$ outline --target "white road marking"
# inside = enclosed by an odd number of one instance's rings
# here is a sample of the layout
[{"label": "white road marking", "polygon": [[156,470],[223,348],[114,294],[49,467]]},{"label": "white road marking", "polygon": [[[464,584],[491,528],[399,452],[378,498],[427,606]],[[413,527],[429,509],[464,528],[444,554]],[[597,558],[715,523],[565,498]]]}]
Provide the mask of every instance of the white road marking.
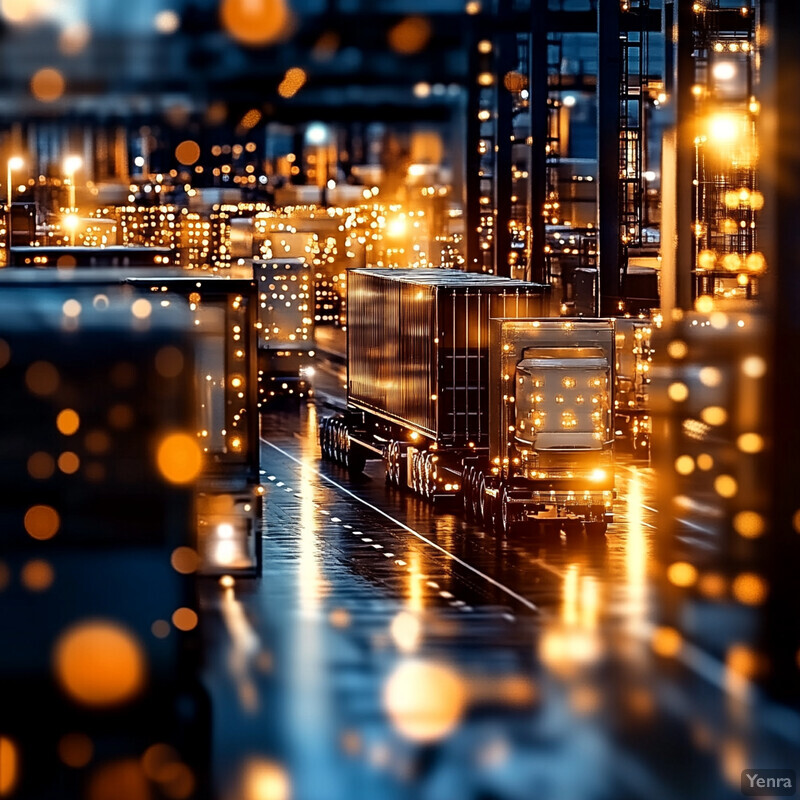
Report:
[{"label": "white road marking", "polygon": [[[516,592],[439,545],[378,507],[370,503],[318,470],[312,467],[313,471],[322,479],[332,485],[358,502],[402,528],[460,565],[514,599],[528,609],[538,613],[539,607],[526,598]],[[263,442],[298,465],[303,466],[303,462],[272,443],[262,439]],[[404,566],[405,562],[400,564],[398,559],[399,566]]]}]

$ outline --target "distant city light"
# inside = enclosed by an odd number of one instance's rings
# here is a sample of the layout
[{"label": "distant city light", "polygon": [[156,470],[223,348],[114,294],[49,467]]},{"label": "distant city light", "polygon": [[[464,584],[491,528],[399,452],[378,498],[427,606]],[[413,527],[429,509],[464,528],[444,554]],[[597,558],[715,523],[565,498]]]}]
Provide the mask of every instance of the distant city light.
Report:
[{"label": "distant city light", "polygon": [[565,95],[562,99],[562,104],[567,107],[573,107],[576,103],[576,97],[573,95]]},{"label": "distant city light", "polygon": [[321,123],[313,123],[306,129],[306,139],[309,144],[316,145],[321,145],[327,142],[328,138],[328,130],[326,126]]},{"label": "distant city light", "polygon": [[177,32],[180,26],[180,16],[173,10],[162,10],[155,15],[154,22],[155,29],[160,33],[167,35]]}]

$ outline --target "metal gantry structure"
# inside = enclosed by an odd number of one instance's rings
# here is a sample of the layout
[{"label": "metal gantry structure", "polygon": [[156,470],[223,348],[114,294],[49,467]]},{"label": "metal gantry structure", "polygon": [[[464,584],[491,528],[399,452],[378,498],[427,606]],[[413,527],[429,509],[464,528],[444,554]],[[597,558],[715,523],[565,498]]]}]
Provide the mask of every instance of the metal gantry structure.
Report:
[{"label": "metal gantry structure", "polygon": [[[588,0],[584,5],[543,0],[499,0],[476,21],[472,43],[472,80],[468,102],[467,231],[468,269],[554,284],[564,313],[617,313],[623,309],[628,258],[645,244],[646,198],[646,123],[650,101],[663,87],[663,78],[651,76],[649,36],[662,30],[662,4],[656,0]],[[568,92],[596,98],[598,167],[564,170],[569,154],[569,115]],[[571,33],[597,37],[597,55],[588,65],[579,59],[576,66],[566,57]],[[566,207],[575,202],[576,188],[591,191],[596,213],[578,222]],[[588,283],[581,284],[575,272],[579,269]],[[574,296],[582,291],[590,295],[582,300]],[[602,265],[598,275],[598,246]],[[561,196],[569,183],[568,197]]]},{"label": "metal gantry structure", "polygon": [[764,202],[758,187],[758,167],[757,122],[761,105],[756,101],[758,5],[749,0],[732,5],[721,0],[697,0],[692,7],[694,21],[692,43],[696,79],[691,88],[695,101],[697,131],[694,140],[695,175],[693,185],[694,240],[693,295],[717,298],[750,298],[758,294],[758,276],[765,270],[765,261],[757,246],[757,219]]}]

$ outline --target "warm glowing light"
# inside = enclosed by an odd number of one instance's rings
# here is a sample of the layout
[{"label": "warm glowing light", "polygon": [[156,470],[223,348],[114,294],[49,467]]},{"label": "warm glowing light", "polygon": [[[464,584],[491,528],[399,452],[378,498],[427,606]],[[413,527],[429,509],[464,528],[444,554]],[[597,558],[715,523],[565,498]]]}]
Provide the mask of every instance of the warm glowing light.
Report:
[{"label": "warm glowing light", "polygon": [[184,484],[192,482],[199,474],[202,468],[202,453],[195,439],[187,434],[175,433],[167,436],[158,447],[157,460],[158,468],[165,479],[171,483]]},{"label": "warm glowing light", "polygon": [[732,586],[732,590],[736,599],[743,604],[748,605],[760,605],[765,601],[768,593],[768,586],[764,579],[754,573],[742,573],[734,579]]},{"label": "warm glowing light", "polygon": [[743,361],[741,367],[743,373],[749,378],[756,379],[763,377],[766,373],[767,366],[765,360],[759,356],[748,356]]},{"label": "warm glowing light", "polygon": [[383,689],[383,707],[394,727],[402,736],[413,741],[422,743],[438,741],[448,735],[457,727],[466,709],[467,693],[463,679],[451,666],[442,663],[418,660],[408,660],[400,663],[389,677]]},{"label": "warm glowing light", "polygon": [[75,624],[62,633],[56,644],[53,655],[53,666],[57,680],[64,690],[73,700],[92,707],[102,707],[124,703],[137,695],[144,685],[146,674],[146,663],[142,648],[134,635],[113,621],[95,620]]},{"label": "warm glowing light", "polygon": [[175,150],[175,156],[178,162],[185,166],[190,166],[195,164],[200,159],[201,151],[199,144],[192,140],[185,140],[178,145]]},{"label": "warm glowing light", "polygon": [[678,474],[685,476],[691,474],[695,468],[695,463],[693,458],[688,455],[680,455],[675,461],[675,469]]},{"label": "warm glowing light", "polygon": [[399,238],[405,235],[407,231],[407,218],[403,215],[399,215],[388,222],[386,231],[387,235],[393,238]]},{"label": "warm glowing light", "polygon": [[64,93],[66,85],[63,75],[57,69],[51,68],[42,68],[35,73],[32,78],[30,84],[31,92],[37,100],[48,103],[58,100]]},{"label": "warm glowing light", "polygon": [[[390,627],[390,633],[399,651],[407,654],[415,652],[419,645],[422,634],[422,626],[418,616],[407,611],[402,611],[393,618]],[[419,582],[417,578],[412,575],[412,580]]]},{"label": "warm glowing light", "polygon": [[82,157],[76,155],[72,155],[66,158],[63,165],[64,173],[71,178],[83,165],[83,161]]},{"label": "warm glowing light", "polygon": [[25,383],[30,391],[37,395],[44,397],[52,394],[58,389],[59,379],[58,372],[54,366],[46,361],[36,361],[29,366],[25,373]]},{"label": "warm glowing light", "polygon": [[735,496],[738,491],[738,483],[732,476],[724,474],[718,476],[714,482],[714,489],[721,497],[729,499]]},{"label": "warm glowing light", "polygon": [[27,469],[30,476],[38,480],[45,480],[51,477],[55,470],[55,463],[53,458],[50,454],[39,451],[30,456],[27,463]]},{"label": "warm glowing light", "polygon": [[78,431],[80,424],[80,417],[74,410],[69,408],[61,411],[56,418],[56,424],[59,431],[62,435],[69,436],[73,435]]},{"label": "warm glowing light", "polygon": [[58,754],[61,761],[68,766],[77,769],[84,767],[89,763],[93,756],[94,748],[92,741],[87,735],[79,733],[70,733],[61,737],[58,743]]},{"label": "warm glowing light", "polygon": [[713,251],[705,249],[698,254],[698,267],[707,270],[711,270],[714,268],[716,261],[716,255]]},{"label": "warm glowing light", "polygon": [[654,652],[663,657],[674,657],[680,652],[683,642],[681,635],[676,629],[669,627],[660,627],[655,629],[652,640],[652,645]]},{"label": "warm glowing light", "polygon": [[174,10],[168,9],[157,12],[154,18],[154,27],[160,34],[169,35],[176,33],[180,26],[180,17]]},{"label": "warm glowing light", "polygon": [[49,506],[45,505],[35,505],[30,508],[25,515],[24,521],[25,529],[32,538],[39,540],[46,540],[55,536],[59,529],[60,525],[60,518],[56,510]]},{"label": "warm glowing light", "polygon": [[278,87],[278,92],[280,96],[288,99],[294,96],[303,86],[307,80],[307,76],[304,70],[298,67],[294,67],[287,70],[283,79]]},{"label": "warm glowing light", "polygon": [[685,342],[678,340],[673,340],[668,344],[667,349],[668,355],[675,360],[680,360],[686,357],[688,353],[688,347]]},{"label": "warm glowing light", "polygon": [[677,382],[671,383],[668,388],[668,397],[674,402],[683,402],[688,398],[689,392],[688,388],[685,383]]},{"label": "warm glowing light", "polygon": [[686,562],[675,562],[668,567],[667,572],[668,580],[673,584],[679,587],[685,588],[691,586],[696,582],[698,574],[697,570],[693,565]]},{"label": "warm glowing light", "polygon": [[181,607],[174,612],[172,616],[173,625],[181,631],[189,631],[194,629],[198,623],[198,617],[195,611],[187,607]]},{"label": "warm glowing light", "polygon": [[695,305],[696,310],[701,313],[710,313],[714,308],[714,301],[712,297],[708,295],[702,295],[697,298]]},{"label": "warm glowing light", "polygon": [[72,234],[74,234],[80,224],[80,218],[75,214],[68,214],[63,217],[62,223],[64,228]]},{"label": "warm glowing light", "polygon": [[243,800],[290,800],[292,792],[289,776],[285,769],[275,762],[255,758],[248,761],[242,770],[241,785],[238,796]]},{"label": "warm glowing light", "polygon": [[41,559],[33,559],[25,564],[21,573],[21,583],[27,590],[35,592],[41,592],[50,588],[54,581],[55,575],[53,568],[48,562]]},{"label": "warm glowing light", "polygon": [[177,548],[172,552],[170,561],[173,568],[178,572],[182,574],[190,574],[196,571],[199,565],[200,560],[196,551],[190,547],[183,546]]},{"label": "warm glowing light", "polygon": [[0,736],[0,797],[6,797],[11,795],[14,791],[17,785],[19,778],[19,752],[17,746],[12,740],[5,736]]},{"label": "warm glowing light", "polygon": [[393,50],[404,55],[414,54],[422,50],[427,44],[431,35],[431,25],[425,18],[417,16],[410,16],[400,22],[391,29],[388,34],[388,43]]},{"label": "warm glowing light", "polygon": [[252,47],[264,46],[280,40],[291,31],[291,13],[285,0],[222,0],[220,8],[220,16],[223,27],[239,43]]},{"label": "warm glowing light", "polygon": [[766,269],[766,260],[762,253],[755,252],[747,255],[745,262],[745,268],[749,271],[756,274],[763,273]]},{"label": "warm glowing light", "polygon": [[712,66],[712,74],[715,79],[723,81],[731,80],[736,75],[736,63],[729,61],[719,61]]},{"label": "warm glowing light", "polygon": [[703,409],[700,415],[703,421],[709,425],[716,426],[722,425],[727,421],[728,415],[726,410],[719,406],[710,406]]},{"label": "warm glowing light", "polygon": [[66,474],[73,474],[77,472],[80,467],[80,459],[77,454],[71,451],[66,451],[60,455],[57,462],[60,470]]},{"label": "warm glowing light", "polygon": [[711,116],[708,121],[708,135],[711,140],[721,144],[731,144],[740,136],[741,120],[732,114],[720,113]]},{"label": "warm glowing light", "polygon": [[139,298],[131,304],[131,312],[135,318],[142,320],[148,318],[152,312],[152,305],[146,298]]},{"label": "warm glowing light", "polygon": [[736,532],[745,538],[758,538],[766,531],[766,521],[762,515],[753,511],[741,511],[734,516],[733,525]]}]

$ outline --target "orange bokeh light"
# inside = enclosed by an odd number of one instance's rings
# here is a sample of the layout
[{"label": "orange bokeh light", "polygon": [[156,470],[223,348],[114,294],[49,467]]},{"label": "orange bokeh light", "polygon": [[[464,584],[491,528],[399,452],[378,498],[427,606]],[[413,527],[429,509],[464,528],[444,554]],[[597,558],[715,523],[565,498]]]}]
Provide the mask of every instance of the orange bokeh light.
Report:
[{"label": "orange bokeh light", "polygon": [[136,637],[116,622],[104,620],[91,620],[78,623],[65,631],[56,643],[53,656],[53,666],[57,680],[66,693],[75,701],[93,707],[103,707],[123,703],[135,697],[145,685],[146,665],[144,653]]}]

